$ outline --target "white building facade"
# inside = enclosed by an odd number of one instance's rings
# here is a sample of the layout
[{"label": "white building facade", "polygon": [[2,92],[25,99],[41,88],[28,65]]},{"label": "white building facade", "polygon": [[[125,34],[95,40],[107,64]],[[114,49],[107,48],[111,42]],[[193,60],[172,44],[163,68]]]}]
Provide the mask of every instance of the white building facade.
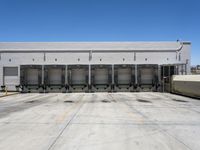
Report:
[{"label": "white building facade", "polygon": [[54,91],[65,92],[84,91],[82,92],[111,91],[160,91],[162,87],[163,82],[169,82],[171,75],[190,74],[191,50],[191,42],[175,42],[4,42],[0,43],[0,83],[2,90],[14,91],[19,90],[25,92],[49,92]]}]

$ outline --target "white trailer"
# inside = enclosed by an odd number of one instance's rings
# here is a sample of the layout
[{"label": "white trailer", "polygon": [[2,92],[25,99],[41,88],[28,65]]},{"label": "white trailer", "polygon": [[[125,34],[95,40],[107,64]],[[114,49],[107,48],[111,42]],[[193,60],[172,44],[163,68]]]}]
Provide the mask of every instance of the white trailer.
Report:
[{"label": "white trailer", "polygon": [[192,97],[200,98],[200,75],[173,75],[172,80],[172,84],[171,88],[173,93],[179,94]]}]

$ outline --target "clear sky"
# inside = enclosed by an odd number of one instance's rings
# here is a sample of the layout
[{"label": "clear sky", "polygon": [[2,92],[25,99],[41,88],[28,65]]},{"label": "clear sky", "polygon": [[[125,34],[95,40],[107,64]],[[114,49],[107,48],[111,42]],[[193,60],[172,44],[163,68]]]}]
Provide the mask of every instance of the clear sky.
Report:
[{"label": "clear sky", "polygon": [[200,64],[200,0],[0,0],[0,42],[17,41],[175,41],[179,39],[183,41],[188,41],[192,42],[192,65]]}]

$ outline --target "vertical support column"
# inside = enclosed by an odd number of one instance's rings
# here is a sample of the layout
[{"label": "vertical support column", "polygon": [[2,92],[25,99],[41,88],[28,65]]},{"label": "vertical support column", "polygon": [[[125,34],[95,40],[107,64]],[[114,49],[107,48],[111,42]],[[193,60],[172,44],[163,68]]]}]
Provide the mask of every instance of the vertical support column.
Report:
[{"label": "vertical support column", "polygon": [[185,75],[187,75],[187,64],[185,64]]},{"label": "vertical support column", "polygon": [[135,65],[135,85],[139,84],[138,83],[138,68],[136,63]]},{"label": "vertical support column", "polygon": [[44,84],[44,65],[42,65],[42,79],[41,80],[43,86]]},{"label": "vertical support column", "polygon": [[3,77],[2,75],[3,79],[3,86],[5,86],[5,69],[2,65],[2,73]]},{"label": "vertical support column", "polygon": [[134,88],[135,80],[135,74],[134,76],[135,71],[134,66],[131,65],[131,84],[132,88]]},{"label": "vertical support column", "polygon": [[88,68],[89,66],[88,71],[88,85],[89,91],[90,93],[91,87],[91,65],[89,63],[89,65]]},{"label": "vertical support column", "polygon": [[70,68],[70,70],[68,66],[68,83],[69,87],[72,83],[72,68]]},{"label": "vertical support column", "polygon": [[185,63],[186,67],[185,65],[186,69],[185,67],[186,71],[186,75],[190,74],[191,69],[190,66],[189,59],[186,59],[186,65]]},{"label": "vertical support column", "polygon": [[[4,85],[3,81],[4,83],[3,74],[3,63],[1,61],[0,66],[0,90],[2,90],[1,87],[2,86]],[[0,62],[1,60],[1,52],[0,54]]]},{"label": "vertical support column", "polygon": [[176,68],[176,72],[177,74],[175,75],[179,75],[180,74],[179,69],[179,65],[177,65]]},{"label": "vertical support column", "polygon": [[[18,80],[19,78],[18,87],[19,87],[21,83],[21,73],[20,69],[21,71],[20,67],[21,67],[19,64],[18,69]],[[18,90],[18,89],[17,88],[17,90]]]},{"label": "vertical support column", "polygon": [[114,88],[114,83],[115,85],[114,80],[114,65],[112,65],[112,82],[111,89],[113,92]]},{"label": "vertical support column", "polygon": [[163,70],[162,74],[163,74],[162,84],[163,90],[162,88],[163,92],[165,92],[165,84],[164,86],[165,82],[165,70],[164,72],[165,66],[163,64]]},{"label": "vertical support column", "polygon": [[165,67],[163,64],[163,71],[162,69],[163,73],[162,71],[163,79],[165,76],[165,69],[164,71]]},{"label": "vertical support column", "polygon": [[0,64],[0,86],[3,86],[4,85],[3,72],[3,66],[4,65]]},{"label": "vertical support column", "polygon": [[44,65],[42,65],[42,76],[41,83],[43,92],[42,90],[43,93],[45,88],[44,83]]},{"label": "vertical support column", "polygon": [[157,74],[158,78],[158,85],[162,84],[161,83],[161,66],[159,64],[158,66]]},{"label": "vertical support column", "polygon": [[114,65],[112,65],[112,83],[114,86]]},{"label": "vertical support column", "polygon": [[180,73],[180,68],[179,70],[180,66],[181,65],[177,65],[177,75],[181,74]]},{"label": "vertical support column", "polygon": [[169,87],[169,91],[167,92],[170,92],[171,88],[171,66],[168,66],[168,71],[169,81],[168,85],[169,83],[168,89]]},{"label": "vertical support column", "polygon": [[66,65],[65,68],[65,85],[68,85],[68,65]]},{"label": "vertical support column", "polygon": [[[92,89],[91,82],[91,64],[89,64],[88,68],[89,66],[88,71],[88,89],[90,93]],[[89,51],[89,63],[92,59],[92,51],[93,50]]]},{"label": "vertical support column", "polygon": [[64,70],[64,89],[65,91],[63,92],[68,92],[68,67],[69,66],[65,65]]},{"label": "vertical support column", "polygon": [[183,63],[181,66],[181,73],[183,76]]}]

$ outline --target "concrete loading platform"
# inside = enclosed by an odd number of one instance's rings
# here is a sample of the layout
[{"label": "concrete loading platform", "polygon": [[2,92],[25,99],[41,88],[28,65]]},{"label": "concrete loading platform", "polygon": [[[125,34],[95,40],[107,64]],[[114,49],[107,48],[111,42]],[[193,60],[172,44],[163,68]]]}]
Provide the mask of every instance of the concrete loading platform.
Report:
[{"label": "concrete loading platform", "polygon": [[77,149],[82,150],[103,150],[107,149],[112,150],[148,150],[199,150],[200,144],[200,102],[199,100],[167,93],[139,92],[141,93],[69,93],[65,94],[61,93],[51,93],[43,94],[35,93],[21,94],[0,98],[0,149],[7,150],[36,150],[73,150]]}]

